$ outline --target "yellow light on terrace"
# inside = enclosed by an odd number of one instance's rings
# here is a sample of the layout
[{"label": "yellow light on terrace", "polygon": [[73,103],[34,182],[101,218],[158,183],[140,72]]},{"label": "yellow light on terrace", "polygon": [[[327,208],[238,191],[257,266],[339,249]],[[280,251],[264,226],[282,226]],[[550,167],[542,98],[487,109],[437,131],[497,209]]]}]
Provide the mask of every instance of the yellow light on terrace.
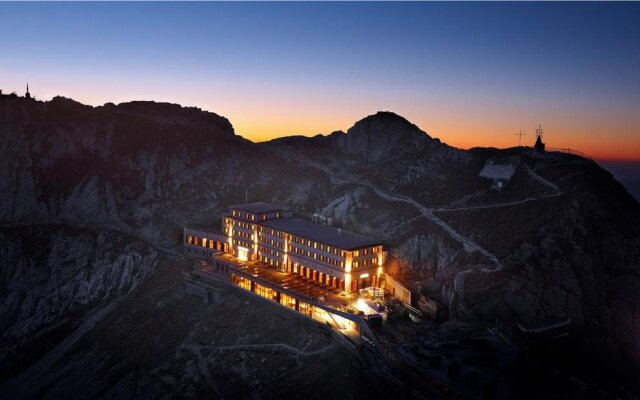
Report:
[{"label": "yellow light on terrace", "polygon": [[238,246],[238,259],[241,261],[248,261],[248,249],[244,247]]},{"label": "yellow light on terrace", "polygon": [[360,278],[364,279],[369,277],[369,273],[364,273],[360,275]]},{"label": "yellow light on terrace", "polygon": [[366,314],[371,314],[371,310],[369,306],[364,299],[360,298],[356,301],[356,308]]}]

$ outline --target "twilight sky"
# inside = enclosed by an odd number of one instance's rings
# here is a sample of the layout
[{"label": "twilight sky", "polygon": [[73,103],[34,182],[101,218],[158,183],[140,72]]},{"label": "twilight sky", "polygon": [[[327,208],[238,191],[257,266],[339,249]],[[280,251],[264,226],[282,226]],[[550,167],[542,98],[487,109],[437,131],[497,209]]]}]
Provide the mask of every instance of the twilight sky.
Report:
[{"label": "twilight sky", "polygon": [[640,3],[133,3],[0,3],[0,89],[22,93],[27,80],[35,97],[45,100],[59,94],[93,105],[141,99],[172,102],[200,107],[228,117],[239,134],[255,141],[293,134],[311,135],[349,128],[354,122],[381,109],[399,113],[435,137],[457,147],[489,146],[506,147],[516,145],[518,129],[527,134],[522,141],[532,145],[537,124],[543,124],[547,146],[577,149],[601,159],[640,159]]}]

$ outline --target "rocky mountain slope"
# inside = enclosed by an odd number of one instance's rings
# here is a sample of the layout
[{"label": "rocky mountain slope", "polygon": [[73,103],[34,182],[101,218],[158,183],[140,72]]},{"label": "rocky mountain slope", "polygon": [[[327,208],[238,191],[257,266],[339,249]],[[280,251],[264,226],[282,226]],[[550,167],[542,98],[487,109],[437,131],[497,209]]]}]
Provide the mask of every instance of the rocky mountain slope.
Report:
[{"label": "rocky mountain slope", "polygon": [[[44,103],[18,98],[0,99],[0,288],[0,355],[1,393],[14,393],[19,384],[35,380],[48,383],[29,395],[55,397],[65,393],[53,376],[46,376],[44,365],[90,375],[96,389],[86,396],[131,395],[149,390],[158,396],[180,389],[194,397],[218,388],[220,398],[234,394],[216,368],[233,364],[231,355],[214,355],[216,346],[274,343],[275,330],[242,337],[247,320],[235,320],[243,307],[222,301],[220,312],[228,318],[203,331],[213,312],[180,294],[178,268],[180,227],[189,222],[218,223],[219,215],[229,203],[261,200],[285,203],[305,217],[320,212],[340,225],[387,241],[391,254],[389,267],[451,304],[465,303],[481,320],[543,324],[558,317],[570,316],[574,322],[579,352],[587,364],[621,371],[630,381],[640,369],[640,301],[640,207],[614,179],[591,161],[560,153],[537,158],[527,148],[458,150],[432,138],[405,119],[391,113],[379,113],[359,121],[350,130],[312,138],[288,137],[256,145],[234,134],[230,121],[213,113],[167,104],[137,102],[91,108],[62,97]],[[142,343],[133,339],[128,347],[125,337],[109,345],[109,322],[121,326],[157,319],[183,308],[190,317],[173,320],[168,325],[144,323],[136,327],[136,336],[151,338],[163,352],[162,357],[139,367],[136,357],[125,355]],[[477,176],[487,160],[511,160],[518,168],[502,191],[491,190],[492,181]],[[271,376],[251,360],[244,371],[231,372],[242,396]],[[331,370],[342,376],[353,370],[346,364],[319,366],[322,359],[293,357],[321,376]],[[305,332],[309,343],[324,343],[317,332]],[[285,342],[297,349],[305,345],[293,336]],[[205,354],[183,349],[209,345]],[[107,348],[118,343],[124,347],[111,354]],[[147,293],[154,293],[155,302],[147,301]],[[366,386],[364,378],[353,389]]]}]

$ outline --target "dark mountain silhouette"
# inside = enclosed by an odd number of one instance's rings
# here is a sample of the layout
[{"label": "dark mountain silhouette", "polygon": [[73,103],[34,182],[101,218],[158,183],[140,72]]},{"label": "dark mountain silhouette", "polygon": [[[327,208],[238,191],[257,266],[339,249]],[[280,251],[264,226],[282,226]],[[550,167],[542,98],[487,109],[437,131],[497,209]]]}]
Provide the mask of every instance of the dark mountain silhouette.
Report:
[{"label": "dark mountain silhouette", "polygon": [[[543,325],[570,316],[575,337],[574,361],[584,367],[583,375],[602,373],[631,388],[640,370],[640,249],[640,205],[611,175],[592,161],[568,154],[550,153],[537,157],[528,149],[457,149],[440,142],[395,113],[381,112],[358,121],[349,130],[311,137],[287,137],[255,144],[235,134],[229,120],[213,113],[166,103],[136,102],[90,107],[59,96],[48,102],[6,97],[0,98],[0,296],[0,382],[0,397],[17,394],[18,387],[29,386],[29,395],[58,397],[74,393],[89,397],[133,396],[142,392],[154,398],[176,392],[199,396],[221,387],[219,396],[247,396],[256,388],[285,396],[288,389],[275,383],[286,375],[290,388],[301,387],[309,373],[329,383],[298,395],[369,397],[383,389],[371,385],[330,341],[284,315],[272,315],[224,291],[212,308],[182,294],[179,253],[180,227],[193,222],[216,224],[228,204],[260,200],[285,203],[304,216],[319,212],[333,219],[336,225],[380,238],[389,244],[391,271],[405,271],[404,279],[436,295],[453,311],[460,302],[473,311],[482,323]],[[294,358],[286,351],[266,361],[251,354],[237,357],[211,348],[242,345],[248,337],[255,343],[284,343],[297,348],[327,349],[327,356]],[[501,190],[492,189],[493,181],[478,175],[489,161],[514,164],[515,172]],[[302,372],[294,377],[281,369],[292,362]]]}]

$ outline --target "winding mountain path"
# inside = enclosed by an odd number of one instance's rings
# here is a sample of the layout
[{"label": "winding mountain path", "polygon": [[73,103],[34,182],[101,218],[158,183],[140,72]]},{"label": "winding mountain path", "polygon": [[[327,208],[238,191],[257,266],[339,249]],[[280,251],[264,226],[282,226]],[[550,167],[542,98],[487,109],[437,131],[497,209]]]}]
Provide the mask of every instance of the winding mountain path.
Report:
[{"label": "winding mountain path", "polygon": [[548,187],[554,191],[555,195],[559,195],[562,193],[558,186],[555,184],[537,174],[525,163],[524,162],[524,166],[526,171],[531,177],[539,182],[544,185]]},{"label": "winding mountain path", "polygon": [[334,345],[329,345],[317,350],[311,351],[306,351],[306,346],[302,350],[285,343],[272,343],[270,344],[241,344],[221,346],[205,345],[193,345],[187,346],[191,349],[196,349],[200,350],[202,349],[224,351],[226,350],[231,351],[243,351],[270,352],[268,353],[279,351],[291,353],[297,356],[312,356],[326,352],[332,349]]},{"label": "winding mountain path", "polygon": [[[409,204],[416,208],[421,214],[432,222],[439,226],[455,240],[462,244],[467,251],[477,251],[486,256],[492,265],[484,264],[477,264],[457,272],[454,278],[454,291],[456,299],[465,312],[474,315],[473,311],[464,307],[464,279],[466,274],[473,272],[489,273],[501,270],[503,265],[496,255],[487,250],[471,239],[458,232],[443,220],[434,214],[434,212],[450,212],[505,207],[517,205],[552,197],[559,196],[563,193],[557,185],[535,173],[527,164],[523,163],[526,172],[533,179],[547,187],[552,191],[543,193],[520,200],[477,205],[428,207],[408,196],[383,190],[369,182],[346,176],[337,176],[333,170],[325,165],[281,149],[267,148],[266,150],[277,154],[282,157],[295,160],[304,164],[322,171],[327,174],[333,184],[349,183],[364,186],[370,189],[380,197],[390,202],[401,202]],[[418,218],[414,217],[411,221]]]},{"label": "winding mountain path", "polygon": [[292,159],[317,169],[321,170],[327,174],[332,182],[336,184],[349,183],[361,185],[370,189],[380,197],[388,201],[395,202],[401,202],[409,204],[416,208],[425,217],[443,229],[455,240],[462,244],[466,250],[471,252],[477,251],[484,255],[495,265],[495,269],[502,269],[502,262],[492,253],[475,242],[471,239],[462,235],[441,219],[434,214],[434,210],[426,206],[421,204],[411,197],[404,195],[386,191],[381,189],[369,182],[356,179],[352,177],[344,176],[337,176],[329,167],[288,152],[280,150],[273,150],[281,156]]}]

